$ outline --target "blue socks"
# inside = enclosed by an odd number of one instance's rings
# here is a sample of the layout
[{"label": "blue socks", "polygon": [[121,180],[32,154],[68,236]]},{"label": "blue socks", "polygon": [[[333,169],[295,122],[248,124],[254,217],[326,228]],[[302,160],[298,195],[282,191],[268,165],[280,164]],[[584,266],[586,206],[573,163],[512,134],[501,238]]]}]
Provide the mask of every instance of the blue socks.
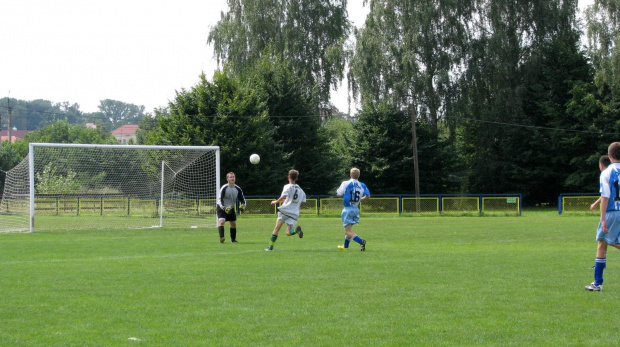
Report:
[{"label": "blue socks", "polygon": [[[345,235],[344,244],[344,248],[348,248],[351,240],[352,239],[348,239]],[[362,244],[363,240],[363,239],[356,235],[353,239],[353,241],[358,242],[356,243]]]},{"label": "blue socks", "polygon": [[597,285],[602,285],[603,283],[603,272],[606,266],[606,258],[598,258],[598,256],[595,260],[594,279],[594,284]]},{"label": "blue socks", "polygon": [[344,248],[348,248],[349,247],[350,239],[348,239],[345,235],[344,244]]}]

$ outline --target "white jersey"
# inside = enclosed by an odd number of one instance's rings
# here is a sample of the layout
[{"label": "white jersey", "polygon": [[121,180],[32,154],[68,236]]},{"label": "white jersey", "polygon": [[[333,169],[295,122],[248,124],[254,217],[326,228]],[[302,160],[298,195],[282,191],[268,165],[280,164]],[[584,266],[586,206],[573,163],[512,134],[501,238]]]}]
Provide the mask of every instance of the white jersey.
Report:
[{"label": "white jersey", "polygon": [[306,202],[306,195],[304,191],[296,184],[286,184],[283,189],[281,196],[286,196],[286,199],[278,209],[279,212],[288,217],[292,218],[296,220],[299,216],[300,212],[300,207],[301,203]]}]

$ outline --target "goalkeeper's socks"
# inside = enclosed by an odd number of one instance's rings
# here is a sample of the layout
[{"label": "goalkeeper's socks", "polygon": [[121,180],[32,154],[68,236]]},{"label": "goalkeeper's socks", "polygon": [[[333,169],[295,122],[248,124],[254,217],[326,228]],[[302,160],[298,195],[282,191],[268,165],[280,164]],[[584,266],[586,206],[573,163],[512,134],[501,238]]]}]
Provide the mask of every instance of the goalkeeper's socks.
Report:
[{"label": "goalkeeper's socks", "polygon": [[219,234],[220,238],[223,238],[224,236],[224,226],[219,226],[218,229]]},{"label": "goalkeeper's socks", "polygon": [[230,228],[230,231],[231,241],[234,242],[236,241],[236,235],[237,231],[236,228]]},{"label": "goalkeeper's socks", "polygon": [[290,232],[289,230],[290,235],[294,235],[296,234],[296,230],[295,228],[291,228]]},{"label": "goalkeeper's socks", "polygon": [[597,258],[595,259],[594,280],[594,284],[597,285],[602,285],[603,283],[603,272],[606,266],[606,258]]},{"label": "goalkeeper's socks", "polygon": [[349,247],[349,244],[351,239],[350,239],[345,236],[344,243],[344,247],[345,249]]},{"label": "goalkeeper's socks", "polygon": [[270,240],[269,247],[267,247],[271,250],[273,250],[273,248],[278,236],[272,234]]},{"label": "goalkeeper's socks", "polygon": [[362,244],[363,240],[362,238],[361,238],[357,235],[352,239],[356,242],[360,244]]}]

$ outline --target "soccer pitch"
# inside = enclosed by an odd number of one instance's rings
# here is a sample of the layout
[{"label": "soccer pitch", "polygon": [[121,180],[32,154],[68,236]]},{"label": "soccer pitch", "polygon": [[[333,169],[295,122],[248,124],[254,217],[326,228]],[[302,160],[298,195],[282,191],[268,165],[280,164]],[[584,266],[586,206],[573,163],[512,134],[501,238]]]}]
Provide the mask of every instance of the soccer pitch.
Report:
[{"label": "soccer pitch", "polygon": [[344,237],[339,218],[301,217],[304,238],[286,237],[282,230],[272,252],[264,252],[276,218],[240,217],[238,224],[238,244],[230,244],[226,225],[227,243],[220,244],[216,229],[171,229],[71,231],[24,234],[0,234],[0,346],[215,346],[337,346],[352,345],[383,346],[425,345],[613,345],[617,343],[615,328],[601,328],[616,318],[615,308],[620,302],[620,252],[609,249],[604,292],[586,292],[583,287],[592,281],[597,216],[558,216],[557,212],[525,213],[520,217],[458,217],[378,218],[364,216],[354,230],[369,242],[365,253],[353,241],[348,252],[335,249]]}]

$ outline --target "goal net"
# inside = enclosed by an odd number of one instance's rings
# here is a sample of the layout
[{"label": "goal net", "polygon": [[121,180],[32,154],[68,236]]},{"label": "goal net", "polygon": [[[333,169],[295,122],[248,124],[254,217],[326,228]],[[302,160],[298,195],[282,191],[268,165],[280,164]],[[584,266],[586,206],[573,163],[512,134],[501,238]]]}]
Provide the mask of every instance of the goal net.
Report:
[{"label": "goal net", "polygon": [[0,232],[84,229],[123,229],[161,227],[186,228],[214,227],[217,221],[216,212],[216,200],[219,178],[219,146],[157,146],[123,145],[49,144],[31,143],[28,158],[6,173],[4,190],[0,204]]}]

